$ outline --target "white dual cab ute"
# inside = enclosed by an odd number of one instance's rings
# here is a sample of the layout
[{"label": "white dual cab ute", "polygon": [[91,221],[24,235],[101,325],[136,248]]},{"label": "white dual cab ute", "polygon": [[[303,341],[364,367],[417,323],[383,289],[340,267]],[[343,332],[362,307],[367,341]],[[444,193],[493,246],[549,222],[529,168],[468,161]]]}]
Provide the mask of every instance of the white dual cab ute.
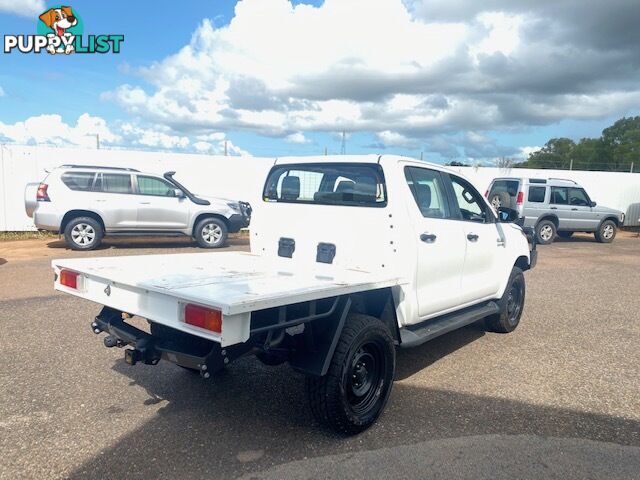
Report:
[{"label": "white dual cab ute", "polygon": [[[56,289],[105,306],[90,326],[95,333],[105,332],[106,347],[125,347],[125,362],[155,364],[163,358],[208,378],[238,357],[252,353],[268,366],[286,362],[306,376],[306,387],[313,415],[320,422],[344,434],[356,434],[373,424],[383,410],[392,388],[395,366],[395,348],[417,346],[440,335],[483,319],[490,330],[505,333],[516,329],[523,311],[526,290],[523,272],[535,266],[537,252],[520,226],[510,222],[518,216],[508,211],[496,212],[468,180],[440,166],[395,156],[342,156],[277,159],[266,180],[261,204],[255,207],[251,229],[251,252],[204,253],[53,260]],[[128,318],[139,316],[149,321],[148,332],[133,326]]]}]

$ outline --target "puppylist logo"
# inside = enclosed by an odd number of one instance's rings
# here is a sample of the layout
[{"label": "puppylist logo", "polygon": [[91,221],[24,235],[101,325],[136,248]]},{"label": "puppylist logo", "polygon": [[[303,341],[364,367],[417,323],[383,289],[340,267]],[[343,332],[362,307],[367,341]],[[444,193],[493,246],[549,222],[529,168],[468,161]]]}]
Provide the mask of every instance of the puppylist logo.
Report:
[{"label": "puppylist logo", "polygon": [[118,34],[83,35],[84,31],[84,24],[81,16],[69,6],[54,6],[44,12],[39,16],[36,35],[4,35],[4,53],[11,53],[16,50],[22,53],[40,53],[44,50],[50,54],[96,53],[104,54],[109,53],[120,53],[121,45],[124,41],[124,35]]}]

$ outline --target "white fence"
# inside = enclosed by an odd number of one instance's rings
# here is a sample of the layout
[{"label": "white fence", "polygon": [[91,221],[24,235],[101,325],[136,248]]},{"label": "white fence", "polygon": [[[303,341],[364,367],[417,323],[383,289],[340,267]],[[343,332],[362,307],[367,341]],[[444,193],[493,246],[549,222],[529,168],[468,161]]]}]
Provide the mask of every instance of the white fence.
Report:
[{"label": "white fence", "polygon": [[[24,188],[27,183],[42,181],[47,170],[62,164],[73,164],[132,167],[143,171],[161,173],[172,170],[177,171],[176,178],[197,193],[249,201],[255,205],[259,203],[265,175],[274,162],[274,158],[251,158],[114,150],[94,150],[0,145],[0,231],[18,231],[35,229],[31,220],[24,212]],[[600,204],[624,211],[627,217],[626,224],[630,226],[640,225],[640,174],[623,173],[521,169],[507,170],[494,168],[452,167],[467,176],[483,194],[494,177],[515,175],[542,178],[551,177],[572,179],[584,186],[592,198]]]}]

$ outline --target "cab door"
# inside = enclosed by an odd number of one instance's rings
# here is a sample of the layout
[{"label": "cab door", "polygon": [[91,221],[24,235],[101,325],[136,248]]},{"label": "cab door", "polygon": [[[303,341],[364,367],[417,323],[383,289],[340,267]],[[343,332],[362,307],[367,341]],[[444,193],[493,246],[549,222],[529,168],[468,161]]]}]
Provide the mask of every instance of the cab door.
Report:
[{"label": "cab door", "polygon": [[135,199],[138,209],[138,219],[137,230],[155,230],[162,231],[183,230],[187,228],[189,224],[190,202],[185,196],[176,192],[176,187],[167,181],[154,176],[136,175],[136,184]]},{"label": "cab door", "polygon": [[499,270],[502,265],[499,256],[505,245],[505,239],[498,227],[495,216],[491,209],[482,196],[469,182],[458,176],[449,174],[447,185],[452,198],[454,222],[463,230],[463,239],[465,246],[465,257],[460,286],[460,304],[473,303],[489,297],[494,298],[498,292],[503,275]]},{"label": "cab door", "polygon": [[571,210],[571,220],[572,228],[577,230],[592,231],[596,230],[600,221],[597,215],[594,215],[591,205],[591,201],[584,189],[581,188],[569,187],[569,203]]},{"label": "cab door", "polygon": [[407,203],[417,245],[416,291],[418,307],[418,316],[423,320],[446,310],[454,308],[459,304],[461,276],[464,264],[465,250],[464,232],[460,223],[451,220],[451,212],[442,173],[438,171],[420,167],[406,166],[404,170],[406,182],[408,186]]},{"label": "cab door", "polygon": [[550,205],[549,209],[558,217],[558,230],[572,230],[576,228],[573,222],[571,208],[568,201],[568,187],[560,187],[552,186],[550,196]]}]

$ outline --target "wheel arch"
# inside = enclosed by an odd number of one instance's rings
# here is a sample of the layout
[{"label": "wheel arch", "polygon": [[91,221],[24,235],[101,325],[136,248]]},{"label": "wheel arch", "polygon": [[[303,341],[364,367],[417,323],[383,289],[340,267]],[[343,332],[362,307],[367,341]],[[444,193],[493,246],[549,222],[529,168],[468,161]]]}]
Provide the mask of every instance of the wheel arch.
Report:
[{"label": "wheel arch", "polygon": [[547,220],[548,220],[555,224],[556,230],[559,228],[559,218],[554,214],[545,214],[538,218],[538,219],[536,223],[536,228],[542,221]]},{"label": "wheel arch", "polygon": [[195,229],[198,224],[203,220],[207,218],[215,218],[221,220],[225,225],[228,230],[229,226],[228,219],[222,215],[218,213],[208,212],[199,213],[195,218],[191,227],[191,235],[195,237]]},{"label": "wheel arch", "polygon": [[523,271],[529,270],[530,268],[530,261],[528,257],[524,255],[520,255],[516,260],[513,266],[519,268]]},{"label": "wheel arch", "polygon": [[609,220],[613,221],[616,226],[616,227],[620,227],[620,223],[619,219],[615,216],[607,216],[601,220],[598,226],[598,230],[600,229],[603,223]]},{"label": "wheel arch", "polygon": [[100,224],[104,234],[106,231],[105,225],[101,216],[95,212],[88,210],[79,209],[75,209],[67,212],[63,217],[60,228],[60,232],[64,232],[67,226],[74,218],[83,217],[89,217],[94,219]]}]

